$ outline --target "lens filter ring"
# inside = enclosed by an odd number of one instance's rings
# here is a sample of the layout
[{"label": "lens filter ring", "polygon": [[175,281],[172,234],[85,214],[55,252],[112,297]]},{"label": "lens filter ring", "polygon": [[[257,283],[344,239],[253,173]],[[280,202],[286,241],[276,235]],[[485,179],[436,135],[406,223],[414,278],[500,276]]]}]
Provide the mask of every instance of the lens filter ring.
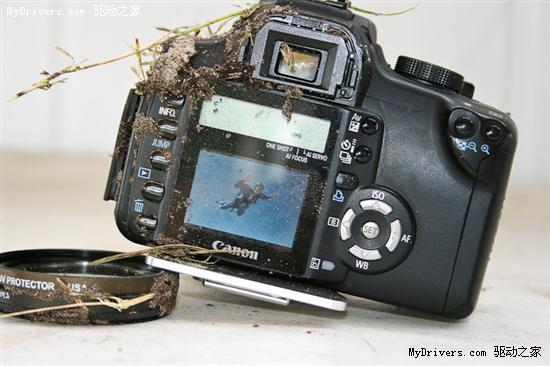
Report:
[{"label": "lens filter ring", "polygon": [[179,284],[179,278],[177,274],[152,267],[146,264],[143,257],[129,258],[98,265],[89,264],[95,260],[117,254],[109,251],[85,250],[46,249],[44,250],[29,250],[0,253],[0,313],[10,313],[48,307],[53,307],[83,302],[96,302],[107,299],[115,299],[127,300],[139,298],[150,294],[151,298],[125,309],[106,306],[87,306],[68,309],[47,311],[20,316],[31,320],[69,324],[112,324],[137,322],[157,319],[169,314],[175,305]]}]

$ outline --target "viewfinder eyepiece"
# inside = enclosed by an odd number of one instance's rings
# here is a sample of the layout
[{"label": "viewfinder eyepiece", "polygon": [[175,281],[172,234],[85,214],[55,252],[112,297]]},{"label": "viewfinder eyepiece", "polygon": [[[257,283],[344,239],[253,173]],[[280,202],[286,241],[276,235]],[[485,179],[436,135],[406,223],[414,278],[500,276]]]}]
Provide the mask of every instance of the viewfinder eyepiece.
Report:
[{"label": "viewfinder eyepiece", "polygon": [[317,77],[318,72],[321,59],[321,52],[312,49],[308,49],[303,47],[286,43],[278,42],[277,46],[279,50],[278,54],[279,54],[277,61],[276,72],[281,75],[307,81],[314,81]]}]

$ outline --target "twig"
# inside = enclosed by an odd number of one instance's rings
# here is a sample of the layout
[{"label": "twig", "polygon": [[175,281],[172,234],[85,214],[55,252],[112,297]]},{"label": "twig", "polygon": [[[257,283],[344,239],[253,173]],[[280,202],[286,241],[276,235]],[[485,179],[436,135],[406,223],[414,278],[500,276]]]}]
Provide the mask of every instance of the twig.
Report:
[{"label": "twig", "polygon": [[[138,61],[139,69],[132,69],[138,77],[145,78],[145,73],[142,66],[148,63],[143,63],[142,56],[143,51],[151,50],[153,57],[156,55],[156,48],[165,43],[180,37],[193,34],[197,35],[202,29],[207,28],[211,34],[216,34],[232,19],[238,16],[246,19],[260,5],[256,3],[248,7],[243,8],[202,24],[190,27],[180,27],[172,29],[164,27],[157,27],[157,29],[168,32],[163,37],[141,48],[136,38],[136,48],[132,51],[123,54],[103,61],[88,64],[84,64],[85,59],[77,63],[72,55],[59,46],[55,48],[73,60],[71,64],[55,72],[51,73],[44,71],[41,73],[45,78],[34,83],[30,87],[19,92],[9,99],[11,101],[19,98],[29,93],[39,89],[44,90],[48,90],[54,85],[66,82],[66,78],[60,79],[62,76],[116,62],[135,55],[138,57]],[[350,2],[348,6],[352,10],[376,16],[391,16],[404,14],[417,8],[420,4],[417,2],[415,6],[398,12],[388,13],[377,12],[354,6]],[[212,31],[210,25],[222,22],[216,30]]]},{"label": "twig", "polygon": [[138,38],[136,38],[135,41],[136,57],[137,57],[138,65],[139,77],[141,80],[145,80],[146,76],[145,72],[143,68],[142,51],[140,48],[140,43]]},{"label": "twig", "polygon": [[14,100],[23,96],[37,89],[48,90],[54,85],[65,81],[67,79],[57,80],[61,76],[113,63],[141,53],[145,50],[151,50],[165,43],[180,37],[191,34],[211,25],[239,16],[252,9],[254,9],[259,5],[255,4],[247,8],[241,9],[210,21],[188,28],[183,31],[176,31],[168,33],[159,39],[143,47],[103,61],[87,64],[83,64],[84,60],[78,63],[73,62],[71,65],[65,67],[58,71],[51,73],[44,71],[42,74],[47,77],[35,83],[30,87],[19,92],[9,100]]},{"label": "twig", "polygon": [[148,248],[136,251],[132,251],[118,254],[98,259],[90,263],[92,265],[97,265],[123,259],[152,254],[157,254],[171,251],[181,249],[188,251],[189,258],[190,256],[203,254],[226,253],[231,253],[238,252],[238,250],[223,250],[207,249],[195,246],[184,244],[169,244],[160,246]]},{"label": "twig", "polygon": [[377,16],[392,16],[401,15],[409,12],[414,10],[418,7],[420,3],[418,1],[414,6],[404,10],[396,12],[386,13],[377,12],[365,9],[349,4],[348,8],[353,10],[356,11],[367,14]]},{"label": "twig", "polygon": [[0,314],[0,319],[32,314],[57,310],[63,310],[82,307],[105,306],[113,308],[119,311],[125,310],[129,308],[154,298],[154,294],[149,293],[135,298],[124,300],[113,296],[104,299],[100,298],[93,302],[81,302],[70,304],[48,307],[26,310],[4,314]]}]

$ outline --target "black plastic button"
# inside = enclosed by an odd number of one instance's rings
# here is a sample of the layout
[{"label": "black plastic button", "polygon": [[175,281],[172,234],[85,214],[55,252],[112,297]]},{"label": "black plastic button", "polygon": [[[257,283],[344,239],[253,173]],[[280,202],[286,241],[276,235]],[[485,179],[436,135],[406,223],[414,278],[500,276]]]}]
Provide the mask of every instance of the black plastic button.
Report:
[{"label": "black plastic button", "polygon": [[363,164],[368,162],[370,161],[372,157],[372,153],[371,149],[365,146],[360,146],[356,148],[354,155],[355,160],[359,163]]},{"label": "black plastic button", "polygon": [[336,179],[336,185],[337,187],[342,189],[351,190],[355,189],[358,185],[359,181],[358,182],[358,177],[352,174],[340,172],[337,176]]},{"label": "black plastic button", "polygon": [[185,97],[178,97],[170,95],[169,95],[164,98],[167,104],[177,107],[182,107],[185,101]]},{"label": "black plastic button", "polygon": [[152,154],[150,158],[151,165],[156,169],[162,170],[166,170],[169,168],[170,162],[170,157],[169,152],[165,152],[157,151]]},{"label": "black plastic button", "polygon": [[162,200],[164,193],[164,188],[161,184],[153,182],[147,182],[143,187],[142,191],[143,197],[149,200],[158,202]]},{"label": "black plastic button", "polygon": [[457,119],[454,124],[454,130],[457,137],[464,138],[466,139],[471,137],[475,134],[476,130],[476,125],[474,121],[468,117],[462,116]]},{"label": "black plastic button", "polygon": [[492,125],[487,128],[485,134],[488,140],[492,142],[496,142],[500,140],[503,136],[504,135],[503,130],[500,126],[496,125]]},{"label": "black plastic button", "polygon": [[155,95],[152,102],[150,107],[149,116],[155,120],[159,120],[166,119],[174,121],[178,121],[180,118],[182,112],[182,108],[174,103],[169,103],[169,100],[167,98],[163,103],[159,95]]},{"label": "black plastic button", "polygon": [[372,117],[369,117],[365,120],[366,121],[362,123],[361,128],[364,133],[371,135],[377,132],[379,127],[379,123],[376,119]]},{"label": "black plastic button", "polygon": [[172,121],[168,120],[160,120],[158,124],[161,136],[168,139],[175,139],[177,135],[177,129],[178,127],[176,123]]},{"label": "black plastic button", "polygon": [[139,226],[148,230],[155,230],[157,226],[157,220],[155,217],[149,216],[142,216],[138,218],[137,222]]}]

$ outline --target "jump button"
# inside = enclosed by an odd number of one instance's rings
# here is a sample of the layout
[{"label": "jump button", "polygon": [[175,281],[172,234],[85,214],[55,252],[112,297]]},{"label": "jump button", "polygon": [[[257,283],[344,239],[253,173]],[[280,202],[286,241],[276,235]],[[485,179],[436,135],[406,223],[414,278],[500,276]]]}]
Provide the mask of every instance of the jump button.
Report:
[{"label": "jump button", "polygon": [[352,174],[341,172],[337,174],[336,181],[336,186],[339,188],[347,190],[351,190],[355,189],[358,185],[359,181],[358,182],[358,177]]}]

